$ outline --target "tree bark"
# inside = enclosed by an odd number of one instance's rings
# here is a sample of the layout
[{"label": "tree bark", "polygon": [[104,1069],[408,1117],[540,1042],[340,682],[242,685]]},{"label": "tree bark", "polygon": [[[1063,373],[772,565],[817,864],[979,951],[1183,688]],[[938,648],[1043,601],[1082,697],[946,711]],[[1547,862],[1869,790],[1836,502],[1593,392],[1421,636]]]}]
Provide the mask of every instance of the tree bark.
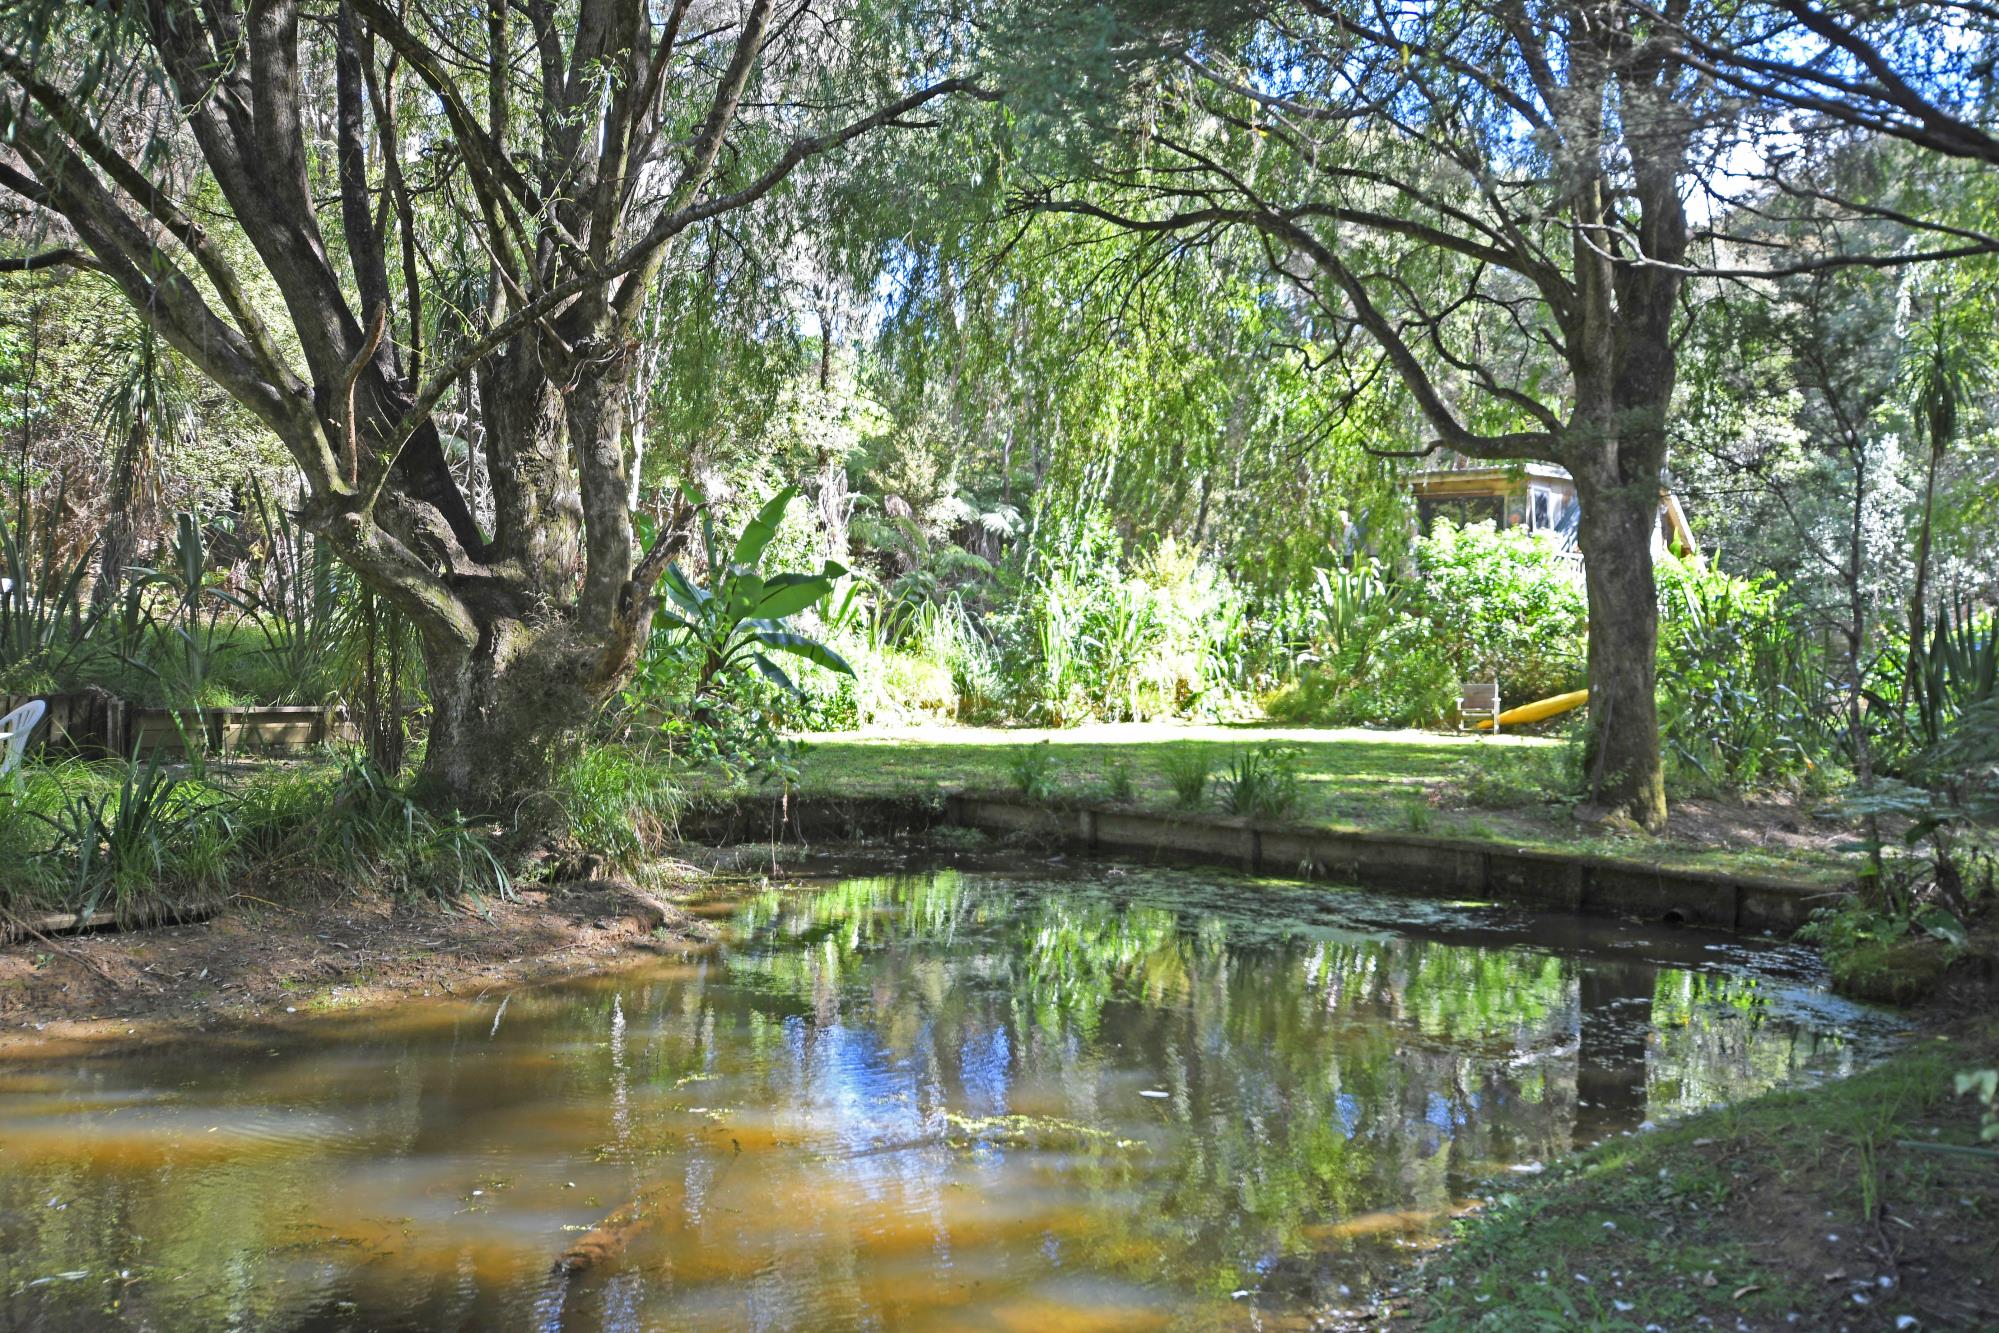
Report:
[{"label": "tree bark", "polygon": [[1588,596],[1589,738],[1586,761],[1591,800],[1621,811],[1649,830],[1665,824],[1666,808],[1656,697],[1657,597],[1651,543],[1659,505],[1658,481],[1607,481],[1593,468],[1575,470],[1580,506],[1579,534]]},{"label": "tree bark", "polygon": [[496,817],[514,831],[536,817],[536,797],[547,793],[564,749],[584,727],[611,685],[595,669],[601,654],[560,622],[539,625],[505,616],[483,626],[479,642],[469,653],[425,649],[425,671],[431,707],[430,729],[416,785],[426,801],[437,807]]},{"label": "tree bark", "polygon": [[134,498],[138,487],[139,461],[143,452],[147,426],[144,413],[136,413],[114,458],[110,491],[100,553],[98,576],[90,596],[93,611],[104,608],[119,593],[132,552]]}]

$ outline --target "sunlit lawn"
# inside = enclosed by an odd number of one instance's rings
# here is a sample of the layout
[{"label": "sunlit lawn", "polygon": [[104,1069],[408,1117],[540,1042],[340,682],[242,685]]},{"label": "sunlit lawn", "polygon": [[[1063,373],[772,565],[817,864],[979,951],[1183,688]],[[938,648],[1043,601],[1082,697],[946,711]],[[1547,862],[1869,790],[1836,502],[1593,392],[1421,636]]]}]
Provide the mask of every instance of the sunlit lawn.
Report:
[{"label": "sunlit lawn", "polygon": [[[1158,724],[1092,725],[1059,730],[978,728],[942,724],[811,737],[801,764],[801,789],[808,795],[851,797],[938,794],[958,789],[1011,790],[1015,785],[1012,763],[1021,748],[1048,743],[1053,781],[1061,798],[1108,800],[1113,769],[1120,761],[1129,768],[1135,805],[1173,807],[1164,758],[1170,750],[1203,747],[1219,773],[1239,753],[1269,741],[1298,748],[1302,791],[1292,820],[1324,826],[1380,829],[1687,864],[1703,864],[1788,877],[1843,877],[1851,872],[1836,853],[1764,848],[1717,836],[1710,819],[1701,844],[1679,836],[1608,835],[1578,827],[1566,806],[1547,799],[1559,767],[1561,742],[1533,737],[1440,732]],[[1212,794],[1205,808],[1218,809]]]}]

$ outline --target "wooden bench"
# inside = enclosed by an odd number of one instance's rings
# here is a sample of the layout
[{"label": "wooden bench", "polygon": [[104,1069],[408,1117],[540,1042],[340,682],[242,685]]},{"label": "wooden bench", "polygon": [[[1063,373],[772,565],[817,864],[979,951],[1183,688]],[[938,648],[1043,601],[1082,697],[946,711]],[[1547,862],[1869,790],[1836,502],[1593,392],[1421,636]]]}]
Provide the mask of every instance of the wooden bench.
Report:
[{"label": "wooden bench", "polygon": [[1462,684],[1458,728],[1462,731],[1471,723],[1489,718],[1491,731],[1496,734],[1499,729],[1499,717],[1502,710],[1499,682],[1495,680],[1487,682],[1466,682]]}]

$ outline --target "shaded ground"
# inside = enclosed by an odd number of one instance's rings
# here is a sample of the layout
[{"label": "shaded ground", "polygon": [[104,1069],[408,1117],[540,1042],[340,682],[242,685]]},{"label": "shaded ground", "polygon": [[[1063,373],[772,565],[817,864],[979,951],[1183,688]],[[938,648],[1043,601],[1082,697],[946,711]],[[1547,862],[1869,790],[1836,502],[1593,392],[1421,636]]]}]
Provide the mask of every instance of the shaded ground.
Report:
[{"label": "shaded ground", "polygon": [[1220,771],[1236,754],[1268,741],[1301,750],[1302,795],[1294,819],[1324,826],[1410,832],[1799,879],[1845,882],[1854,873],[1850,854],[1840,850],[1852,831],[1789,799],[1679,802],[1664,837],[1579,825],[1568,802],[1557,799],[1565,757],[1561,743],[1532,737],[1342,729],[1113,724],[1054,730],[973,728],[944,725],[812,737],[801,764],[801,787],[807,794],[841,796],[920,795],[960,788],[1014,788],[1013,762],[1021,749],[1047,742],[1058,797],[1108,799],[1114,765],[1128,765],[1135,804],[1170,808],[1174,799],[1164,766],[1170,752],[1205,748]]},{"label": "shaded ground", "polygon": [[241,896],[209,922],[148,930],[27,939],[0,949],[0,1055],[13,1049],[44,1058],[63,1045],[296,1020],[420,997],[461,994],[648,959],[659,949],[697,946],[706,933],[700,920],[619,883],[592,881],[523,891],[512,901],[493,900],[453,907],[374,894],[351,894],[280,904]]},{"label": "shaded ground", "polygon": [[[1870,1071],[1827,1085],[1772,1094],[1652,1132],[1616,1139],[1557,1166],[1459,1226],[1459,1235],[1420,1272],[1415,1293],[1371,1314],[1435,1329],[1642,1329],[1651,1328],[1928,1330],[1999,1327],[1999,1158],[1938,1151],[1939,1145],[1976,1146],[1979,1116],[1972,1100],[1954,1095],[1954,1073],[1999,1062],[1999,1030],[1988,1017],[1947,1037],[1931,1037]],[[1364,1326],[1351,1316],[1333,1326]]]}]

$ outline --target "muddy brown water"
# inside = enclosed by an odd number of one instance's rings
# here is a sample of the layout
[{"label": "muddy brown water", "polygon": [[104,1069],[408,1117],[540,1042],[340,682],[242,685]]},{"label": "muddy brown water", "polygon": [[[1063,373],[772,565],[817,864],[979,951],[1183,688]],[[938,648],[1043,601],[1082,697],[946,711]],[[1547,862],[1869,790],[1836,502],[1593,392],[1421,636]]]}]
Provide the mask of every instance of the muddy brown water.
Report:
[{"label": "muddy brown water", "polygon": [[202,1043],[0,1068],[0,1327],[196,1329],[1092,1329],[1291,1326],[1361,1303],[1458,1210],[1594,1139],[1865,1062],[1897,1037],[1893,1019],[1831,998],[1805,950],[1679,930],[1222,876],[1093,866],[1034,875],[936,871],[783,886],[719,905],[724,945],[634,972],[318,1024],[280,1041]]}]

